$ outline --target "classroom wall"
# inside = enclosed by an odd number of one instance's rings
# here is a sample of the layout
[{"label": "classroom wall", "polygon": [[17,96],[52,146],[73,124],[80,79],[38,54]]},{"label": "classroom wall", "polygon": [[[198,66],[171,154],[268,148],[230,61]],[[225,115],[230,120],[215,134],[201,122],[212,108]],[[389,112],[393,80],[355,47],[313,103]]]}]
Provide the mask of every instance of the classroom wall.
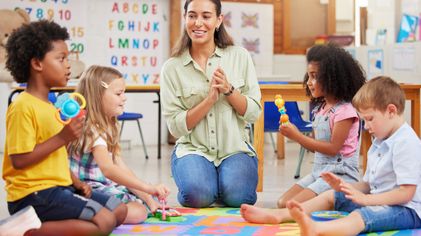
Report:
[{"label": "classroom wall", "polygon": [[367,8],[368,12],[368,24],[366,32],[366,41],[368,45],[376,45],[376,35],[378,30],[383,29],[387,30],[386,44],[391,44],[395,43],[397,34],[399,28],[400,16],[400,12],[401,0],[381,0],[371,1],[369,0]]},{"label": "classroom wall", "polygon": [[276,54],[278,55],[274,55],[273,60],[274,65],[273,66],[273,73],[276,74],[282,74],[289,75],[290,77],[290,81],[302,81],[304,75],[306,71],[306,60],[305,55],[294,55]]},{"label": "classroom wall", "polygon": [[[420,84],[421,82],[421,59],[421,42],[415,42],[411,43],[404,43],[375,46],[363,46],[356,48],[347,48],[356,53],[356,57],[357,59],[366,71],[369,79],[378,75],[387,75],[393,78],[400,83],[415,83]],[[370,56],[371,52],[380,52],[383,56],[378,58],[377,56],[373,57]],[[374,68],[377,63],[382,64],[381,68]],[[376,62],[372,60],[380,60]]]},{"label": "classroom wall", "polygon": [[[133,0],[124,1],[100,0],[82,1],[84,0],[62,1],[48,1],[44,3],[40,1],[25,0],[19,1],[12,1],[0,0],[0,8],[12,9],[16,6],[24,5],[31,7],[31,20],[37,20],[38,12],[42,12],[44,16],[50,11],[56,17],[60,17],[59,10],[69,10],[71,13],[71,22],[54,18],[53,19],[59,23],[67,27],[72,37],[68,44],[71,49],[73,43],[79,43],[84,45],[85,52],[80,54],[80,59],[88,66],[95,64],[107,66],[111,66],[110,59],[110,54],[121,55],[127,55],[132,52],[135,56],[143,55],[158,54],[159,60],[156,67],[152,68],[154,74],[159,73],[161,65],[169,55],[169,6],[170,2],[166,0],[151,0],[147,1]],[[159,36],[142,32],[135,33],[116,30],[116,27],[110,28],[108,24],[108,19],[133,19],[144,22],[142,16],[135,18],[122,15],[112,16],[110,8],[114,3],[118,3],[120,8],[120,12],[123,12],[123,4],[128,3],[131,7],[134,2],[141,6],[146,3],[150,6],[153,4],[159,4],[159,16],[161,16],[159,27]],[[144,117],[141,122],[147,145],[153,144],[157,145],[157,117],[158,107],[153,101],[157,99],[156,94],[141,93],[143,94],[127,94],[127,98],[126,111],[143,113]],[[117,40],[120,37],[126,37],[130,38],[137,37],[142,38],[149,37],[153,40],[155,36],[160,40],[159,49],[154,51],[141,49],[137,50],[130,48],[115,49],[110,49],[109,39]],[[10,84],[0,83],[0,127],[0,152],[3,152],[5,139],[5,116],[7,108],[7,98],[11,91]],[[132,145],[140,145],[140,139],[136,123],[134,122],[126,122],[122,138],[124,140],[132,140]],[[142,73],[149,69],[142,67],[127,67],[117,67],[122,73]],[[83,27],[83,37],[79,37],[72,30],[78,27]],[[165,122],[162,122],[162,139],[164,143],[166,142]],[[132,80],[128,79],[127,82],[133,84]],[[80,8],[81,4],[85,7]]]},{"label": "classroom wall", "polygon": [[336,33],[339,34],[343,34],[348,35],[353,32],[355,31],[354,22],[354,17],[355,13],[354,8],[354,0],[340,0],[336,2],[335,6],[336,10]]},{"label": "classroom wall", "polygon": [[[405,43],[376,46],[349,47],[347,48],[355,57],[367,73],[367,78],[369,79],[379,75],[384,75],[392,77],[395,80],[400,83],[406,83],[421,84],[421,42],[414,42],[412,43]],[[291,74],[291,81],[302,81],[306,68],[306,61],[304,55],[274,55],[274,74]],[[410,103],[406,102],[405,116],[406,122],[410,122]],[[300,106],[303,111],[306,112],[308,111],[307,105],[301,103]]]},{"label": "classroom wall", "polygon": [[[391,76],[399,82],[412,83],[421,83],[421,73],[420,69],[421,61],[421,42],[416,43],[396,44],[385,45],[378,47],[373,46],[357,48],[348,48],[351,52],[355,53],[356,57],[360,62],[366,71],[368,69],[368,51],[380,49],[383,51],[383,63],[382,73]],[[127,94],[128,100],[127,99],[126,111],[143,113],[144,117],[141,122],[147,145],[156,145],[157,141],[157,118],[158,106],[152,101],[156,100],[156,94]],[[286,55],[278,54],[273,56],[273,74],[276,76],[259,76],[263,80],[277,80],[279,79],[291,81],[301,81],[306,70],[306,63],[304,55]],[[95,43],[90,45],[90,49],[93,53],[83,59],[88,66],[94,64],[107,64],[106,58],[98,55],[103,55],[104,48],[101,45],[106,37],[104,34],[99,34],[94,31],[99,26],[95,19],[102,18],[96,10],[97,5],[103,2],[99,0],[86,1],[89,22],[86,28],[94,30],[86,32],[86,40]],[[369,3],[383,4],[380,7],[376,6],[380,12],[375,12],[376,9],[370,8],[369,17],[373,27],[387,21],[389,25],[396,25],[396,16],[389,23],[390,15],[382,15],[385,10],[391,14],[389,7],[395,7],[396,2],[392,0],[382,0],[380,1],[369,1]],[[0,117],[0,152],[3,151],[5,134],[5,116],[7,104],[7,98],[11,90],[8,84],[0,83]],[[140,139],[135,122],[128,122],[125,126],[122,137],[123,141],[131,140],[131,145],[140,145]],[[167,59],[169,50],[169,34],[169,24],[160,26],[163,34],[163,57]],[[165,10],[163,14],[167,20],[169,17],[169,1],[163,0],[161,8]],[[162,129],[162,143],[166,143],[166,139],[167,134],[165,121],[163,120],[161,125]],[[0,0],[0,4],[9,3],[13,1]],[[412,63],[395,63],[406,60]],[[380,20],[371,21],[378,18]],[[145,2],[140,0],[136,2]]]}]

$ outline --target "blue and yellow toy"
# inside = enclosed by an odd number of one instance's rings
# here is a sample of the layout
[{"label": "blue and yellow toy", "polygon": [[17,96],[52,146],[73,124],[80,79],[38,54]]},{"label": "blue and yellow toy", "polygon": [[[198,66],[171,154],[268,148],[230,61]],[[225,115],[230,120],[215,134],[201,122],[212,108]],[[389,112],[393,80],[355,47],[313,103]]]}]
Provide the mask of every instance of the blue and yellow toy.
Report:
[{"label": "blue and yellow toy", "polygon": [[[86,105],[86,101],[84,97],[79,93],[73,92],[75,93],[64,93],[58,96],[56,101],[54,105],[57,109],[56,117],[61,123],[66,124],[70,123],[71,119],[72,118],[76,117],[79,115],[83,115],[84,113],[84,109]],[[80,105],[75,99],[76,97],[81,103]]]},{"label": "blue and yellow toy", "polygon": [[312,212],[311,217],[313,220],[318,221],[328,221],[336,219],[340,219],[350,214],[348,212],[340,211],[315,211],[317,212]]}]

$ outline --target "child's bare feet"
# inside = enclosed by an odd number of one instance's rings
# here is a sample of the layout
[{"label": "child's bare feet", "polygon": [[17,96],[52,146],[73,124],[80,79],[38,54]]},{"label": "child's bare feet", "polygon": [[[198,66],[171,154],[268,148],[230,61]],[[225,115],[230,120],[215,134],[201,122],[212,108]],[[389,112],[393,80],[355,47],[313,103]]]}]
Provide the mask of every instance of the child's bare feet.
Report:
[{"label": "child's bare feet", "polygon": [[246,204],[242,204],[240,210],[240,212],[243,218],[247,221],[251,223],[264,224],[277,224],[281,223],[282,219],[281,214],[281,209],[271,209],[261,208],[254,206]]},{"label": "child's bare feet", "polygon": [[289,201],[288,201],[286,205],[292,218],[297,222],[300,228],[300,234],[303,236],[308,236],[317,235],[315,222],[305,213],[301,206],[301,204],[293,200]]}]

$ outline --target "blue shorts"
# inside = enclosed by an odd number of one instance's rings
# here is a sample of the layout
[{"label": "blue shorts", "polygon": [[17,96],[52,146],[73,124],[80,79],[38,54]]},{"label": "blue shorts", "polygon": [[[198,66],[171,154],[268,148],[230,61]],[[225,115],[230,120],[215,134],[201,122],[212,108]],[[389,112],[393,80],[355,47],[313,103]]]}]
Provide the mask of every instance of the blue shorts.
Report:
[{"label": "blue shorts", "polygon": [[13,202],[8,202],[8,208],[10,215],[29,205],[33,206],[37,214],[42,222],[47,221],[53,221],[71,219],[91,220],[104,206],[112,212],[122,202],[116,198],[94,191],[93,191],[90,199],[84,197],[75,193],[75,189],[72,187],[54,187],[32,193],[23,198]]},{"label": "blue shorts", "polygon": [[334,209],[340,211],[350,212],[355,211],[359,213],[362,217],[365,224],[365,229],[361,232],[387,231],[392,230],[413,229],[421,227],[421,220],[413,209],[398,205],[388,206],[389,205],[375,206],[361,206],[352,202],[351,200],[346,199],[344,194],[341,192],[335,192],[335,200]]}]

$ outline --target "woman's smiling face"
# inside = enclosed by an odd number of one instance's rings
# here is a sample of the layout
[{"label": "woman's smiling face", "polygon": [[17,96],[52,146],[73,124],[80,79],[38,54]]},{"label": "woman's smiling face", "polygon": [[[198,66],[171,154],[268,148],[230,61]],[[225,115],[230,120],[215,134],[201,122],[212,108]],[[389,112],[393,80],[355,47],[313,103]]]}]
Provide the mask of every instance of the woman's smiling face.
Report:
[{"label": "woman's smiling face", "polygon": [[193,44],[205,44],[214,42],[214,38],[215,30],[221,25],[222,21],[222,15],[217,16],[215,4],[209,0],[194,0],[188,5],[187,10],[185,14],[185,21],[187,33],[192,41]]}]

